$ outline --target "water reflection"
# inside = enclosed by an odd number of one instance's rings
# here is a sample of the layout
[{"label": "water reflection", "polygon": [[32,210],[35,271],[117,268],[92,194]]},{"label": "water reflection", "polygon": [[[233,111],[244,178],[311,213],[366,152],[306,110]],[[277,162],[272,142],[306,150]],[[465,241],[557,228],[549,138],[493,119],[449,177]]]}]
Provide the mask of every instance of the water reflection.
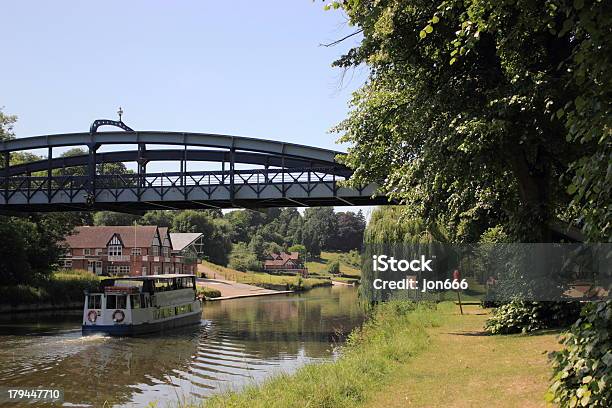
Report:
[{"label": "water reflection", "polygon": [[0,318],[0,385],[25,387],[46,386],[64,389],[66,402],[83,406],[101,406],[106,400],[113,406],[139,407],[155,399],[161,403],[206,396],[223,389],[232,388],[260,380],[279,371],[292,371],[304,363],[334,357],[333,344],[363,320],[355,289],[346,287],[318,288],[301,295],[248,298],[206,303],[201,326],[168,334],[141,338],[112,338],[100,336],[82,337],[80,331],[81,313]]}]

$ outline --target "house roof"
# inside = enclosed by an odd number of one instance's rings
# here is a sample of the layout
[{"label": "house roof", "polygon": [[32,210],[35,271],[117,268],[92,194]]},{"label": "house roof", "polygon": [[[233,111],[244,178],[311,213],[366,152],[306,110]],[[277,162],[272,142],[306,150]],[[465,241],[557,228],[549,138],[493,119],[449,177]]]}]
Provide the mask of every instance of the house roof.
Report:
[{"label": "house roof", "polygon": [[160,234],[160,238],[162,242],[162,246],[165,238],[166,237],[168,237],[169,243],[171,248],[174,248],[173,242],[171,236],[168,231],[169,230],[168,227],[158,227],[159,232]]},{"label": "house roof", "polygon": [[274,253],[269,255],[273,258],[265,261],[263,266],[281,266],[285,264],[290,261],[299,261],[299,252],[292,252],[290,253],[282,252],[280,253]]},{"label": "house roof", "polygon": [[170,233],[170,238],[173,246],[173,250],[177,251],[181,251],[203,235],[204,234],[198,233]]},{"label": "house roof", "polygon": [[128,248],[139,247],[150,247],[157,230],[157,226],[81,226],[75,228],[72,234],[65,238],[65,242],[72,248],[105,248],[113,235],[118,234],[124,246]]}]

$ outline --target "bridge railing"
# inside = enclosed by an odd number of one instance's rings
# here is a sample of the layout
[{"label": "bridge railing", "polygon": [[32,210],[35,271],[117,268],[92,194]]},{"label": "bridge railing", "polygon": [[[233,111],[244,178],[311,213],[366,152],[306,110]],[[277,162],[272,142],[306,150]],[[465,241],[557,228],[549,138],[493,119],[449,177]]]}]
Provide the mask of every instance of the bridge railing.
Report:
[{"label": "bridge railing", "polygon": [[210,185],[254,185],[333,182],[346,179],[344,177],[336,175],[328,168],[293,168],[291,169],[270,169],[181,172],[168,172],[139,174],[135,173],[119,174],[97,174],[94,180],[86,175],[54,175],[50,177],[36,176],[22,176],[0,177],[0,187],[10,194],[21,191],[27,191],[31,194],[39,191],[72,190],[81,190],[91,188],[91,183],[95,182],[95,189],[113,189],[143,187],[176,187]]}]

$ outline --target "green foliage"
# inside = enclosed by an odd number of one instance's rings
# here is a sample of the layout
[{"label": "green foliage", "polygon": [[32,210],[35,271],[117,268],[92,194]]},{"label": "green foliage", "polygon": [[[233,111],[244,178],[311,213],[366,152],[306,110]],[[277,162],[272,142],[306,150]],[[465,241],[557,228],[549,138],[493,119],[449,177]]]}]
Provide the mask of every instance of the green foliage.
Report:
[{"label": "green foliage", "polygon": [[224,216],[231,226],[231,239],[233,243],[243,242],[251,245],[251,249],[261,261],[266,252],[278,252],[280,248],[302,245],[306,250],[303,254],[304,259],[307,253],[315,257],[319,256],[322,250],[343,250],[360,249],[365,225],[365,219],[362,213],[343,212],[335,213],[332,208],[310,208],[306,210],[303,217],[295,208],[285,208],[281,209],[269,209],[260,211],[246,210],[231,211]]},{"label": "green foliage", "polygon": [[33,214],[26,217],[0,217],[0,238],[4,243],[0,248],[0,282],[9,285],[32,283],[39,278],[49,274],[63,251],[63,237],[73,229],[73,220],[69,214],[53,213],[46,214]]},{"label": "green foliage", "polygon": [[573,302],[528,302],[520,300],[514,300],[506,304],[502,305],[494,310],[492,316],[485,322],[485,329],[488,333],[493,334],[525,333],[547,328],[561,327],[569,325],[576,320],[580,309],[578,304]]},{"label": "green foliage", "polygon": [[228,266],[233,269],[244,272],[247,271],[258,271],[262,270],[262,264],[254,253],[243,243],[239,243],[233,245],[232,251],[229,258],[229,262]]},{"label": "green foliage", "polygon": [[249,243],[248,248],[251,253],[255,255],[258,260],[263,260],[266,254],[263,237],[258,234],[254,234]]},{"label": "green foliage", "polygon": [[202,233],[204,238],[204,243],[203,247],[205,251],[204,256],[212,262],[219,264],[226,265],[228,261],[228,255],[231,249],[231,225],[227,220],[216,217],[216,214],[205,211],[187,210],[176,213],[172,221],[172,226],[171,230],[174,232],[193,232]]},{"label": "green foliage", "polygon": [[16,306],[21,305],[44,303],[49,303],[57,305],[61,305],[71,302],[83,302],[83,291],[99,289],[99,278],[87,271],[83,271],[71,270],[73,271],[58,272],[48,277],[38,279],[37,281],[27,285],[23,284],[3,286],[0,286],[0,303]]},{"label": "green foliage", "polygon": [[584,221],[585,230],[593,240],[611,237],[610,190],[612,186],[609,160],[611,156],[610,131],[610,42],[611,9],[605,2],[562,0],[544,4],[526,1],[506,2],[487,0],[454,1],[450,0],[424,1],[395,0],[380,2],[358,0],[335,3],[347,14],[350,24],[363,31],[363,39],[334,64],[344,69],[366,63],[370,69],[369,80],[354,94],[350,115],[335,129],[342,134],[340,141],[353,144],[343,162],[355,170],[351,183],[358,186],[376,181],[384,193],[407,204],[409,211],[429,225],[442,219],[448,224],[452,241],[474,242],[488,228],[501,224],[512,240],[527,242],[550,242],[552,233],[549,225],[558,217],[570,222]]},{"label": "green foliage", "polygon": [[327,271],[330,274],[335,275],[339,275],[340,273],[340,265],[339,261],[336,260],[328,262]]},{"label": "green foliage", "polygon": [[420,219],[407,216],[407,209],[404,207],[396,206],[394,207],[378,207],[372,214],[364,236],[364,243],[369,244],[392,243],[410,243],[408,244],[439,242],[447,242],[446,232],[439,226],[435,224],[429,226]]},{"label": "green foliage", "polygon": [[[18,118],[14,115],[7,115],[2,112],[2,107],[0,107],[0,141],[3,141],[13,139],[15,136],[13,130],[14,125]],[[2,167],[4,164],[2,162]]]},{"label": "green foliage", "polygon": [[137,222],[142,218],[140,216],[131,214],[108,211],[99,211],[94,214],[93,221],[94,225],[99,226],[127,226],[132,225]]},{"label": "green foliage", "polygon": [[612,405],[612,300],[587,304],[583,310],[580,317],[572,326],[569,331],[561,336],[561,342],[564,346],[563,350],[551,353],[554,371],[552,383],[546,396],[547,401],[553,402],[563,408],[583,406],[594,407],[608,407]]},{"label": "green foliage", "polygon": [[206,298],[214,298],[221,297],[221,293],[218,289],[206,287],[198,287],[197,290],[197,294],[202,297],[202,296]]},{"label": "green foliage", "polygon": [[339,256],[339,260],[344,263],[351,266],[351,267],[359,269],[361,266],[361,257],[360,253],[356,250],[352,250],[347,253],[341,253]]},{"label": "green foliage", "polygon": [[171,211],[165,210],[154,210],[146,212],[143,216],[138,222],[142,225],[154,225],[160,227],[172,227],[174,216],[176,214]]},{"label": "green foliage", "polygon": [[302,260],[306,259],[306,257],[307,251],[305,246],[301,244],[297,244],[293,245],[288,248],[288,252],[297,252],[299,253]]}]

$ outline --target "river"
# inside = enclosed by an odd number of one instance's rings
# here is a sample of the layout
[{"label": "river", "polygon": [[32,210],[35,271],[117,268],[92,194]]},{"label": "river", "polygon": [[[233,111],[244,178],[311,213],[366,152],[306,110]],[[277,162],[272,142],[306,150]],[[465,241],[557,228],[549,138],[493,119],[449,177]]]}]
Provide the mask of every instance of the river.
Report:
[{"label": "river", "polygon": [[154,400],[159,408],[178,401],[193,401],[227,389],[236,389],[262,380],[280,372],[292,372],[302,365],[336,358],[338,352],[336,346],[347,333],[363,321],[363,312],[359,305],[356,288],[339,286],[319,288],[300,294],[266,296],[218,301],[205,303],[200,326],[161,335],[133,338],[115,338],[96,335],[83,337],[80,330],[81,312],[77,311],[0,316],[0,386],[60,388],[64,390],[64,406],[96,407],[105,405],[111,407],[144,407]]}]

